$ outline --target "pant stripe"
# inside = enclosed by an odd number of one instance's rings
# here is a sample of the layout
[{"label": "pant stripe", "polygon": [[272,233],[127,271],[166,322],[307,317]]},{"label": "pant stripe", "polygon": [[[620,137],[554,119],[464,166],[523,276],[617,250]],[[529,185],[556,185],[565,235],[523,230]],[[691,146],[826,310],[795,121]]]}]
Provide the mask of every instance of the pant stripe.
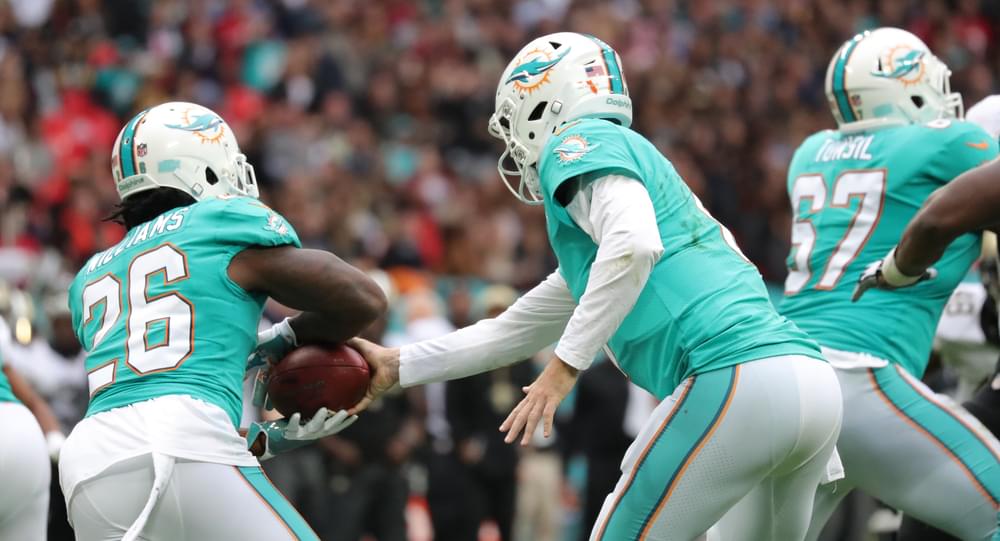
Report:
[{"label": "pant stripe", "polygon": [[[876,369],[868,368],[869,376],[875,391],[883,400],[904,422],[908,424],[918,432],[924,435],[956,463],[971,481],[976,488],[994,507],[998,507],[998,499],[994,497],[981,480],[977,478],[971,467],[963,461],[961,457],[951,450],[944,441],[925,427],[913,417],[905,411],[892,400],[879,380]],[[901,378],[911,390],[916,388],[913,384]],[[886,367],[878,370],[892,369]],[[925,398],[922,392],[918,394]]]},{"label": "pant stripe", "polygon": [[271,509],[276,518],[285,526],[291,538],[296,541],[319,541],[319,538],[306,522],[282,494],[277,490],[259,467],[235,467],[241,477],[255,492],[266,506]]},{"label": "pant stripe", "polygon": [[630,473],[627,481],[611,506],[608,510],[597,534],[594,539],[598,541],[602,540],[606,530],[616,509],[634,481],[637,473],[645,460],[648,454],[675,416],[677,412],[681,411],[697,376],[693,376],[686,383],[674,406],[649,441],[638,458]]},{"label": "pant stripe", "polygon": [[656,521],[657,517],[675,489],[679,481],[694,459],[704,447],[723,420],[731,404],[739,377],[740,365],[735,365],[732,370],[729,384],[725,399],[717,411],[712,421],[697,441],[696,445],[692,448],[684,458],[680,467],[674,472],[657,504],[646,520],[639,538],[640,541],[646,538]]},{"label": "pant stripe", "polygon": [[968,430],[993,456],[998,461],[1000,461],[1000,454],[995,445],[991,445],[983,436],[983,434],[972,426],[964,419],[942,403],[932,395],[913,382],[915,378],[903,370],[900,366],[896,365],[896,369],[907,383],[917,392],[943,412],[948,415]]}]

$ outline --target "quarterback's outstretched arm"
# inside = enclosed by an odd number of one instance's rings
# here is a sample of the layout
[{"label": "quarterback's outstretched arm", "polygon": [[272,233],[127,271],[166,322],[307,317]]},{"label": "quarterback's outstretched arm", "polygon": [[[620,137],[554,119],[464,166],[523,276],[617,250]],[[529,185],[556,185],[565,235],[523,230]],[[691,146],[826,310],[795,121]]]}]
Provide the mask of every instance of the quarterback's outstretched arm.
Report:
[{"label": "quarterback's outstretched arm", "polygon": [[526,359],[557,340],[565,327],[576,305],[559,271],[555,271],[542,282],[522,296],[509,308],[494,318],[485,319],[447,335],[402,347],[399,353],[399,383],[404,387],[460,378],[506,366]]},{"label": "quarterback's outstretched arm", "polygon": [[485,319],[441,337],[398,348],[384,348],[365,340],[355,339],[349,343],[364,354],[373,372],[371,384],[365,398],[350,410],[351,415],[363,410],[377,397],[397,384],[411,386],[460,378],[516,363],[527,358],[558,339],[577,305],[558,269],[495,318]]},{"label": "quarterback's outstretched arm", "polygon": [[636,180],[621,176],[610,176],[594,181],[583,188],[568,208],[572,217],[599,245],[586,289],[578,306],[558,270],[496,318],[482,320],[475,324],[441,337],[402,347],[399,353],[399,384],[409,386],[460,378],[490,370],[522,360],[559,339],[555,355],[576,369],[586,369],[634,305],[648,278],[651,267],[663,252],[652,204],[644,187]]}]

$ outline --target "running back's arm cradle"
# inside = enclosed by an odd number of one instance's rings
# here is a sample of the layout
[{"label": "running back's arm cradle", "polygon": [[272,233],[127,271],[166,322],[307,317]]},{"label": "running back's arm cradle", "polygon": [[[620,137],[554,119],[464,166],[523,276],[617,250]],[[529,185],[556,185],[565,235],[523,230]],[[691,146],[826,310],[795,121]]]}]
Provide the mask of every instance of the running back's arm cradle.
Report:
[{"label": "running back's arm cradle", "polygon": [[895,262],[900,271],[909,276],[918,276],[940,258],[949,244],[958,237],[969,232],[985,230],[997,231],[1000,225],[1000,161],[994,161],[962,174],[946,186],[935,192],[905,229],[895,253]]},{"label": "running back's arm cradle", "polygon": [[270,248],[252,248],[244,250],[233,257],[228,269],[229,277],[246,290],[266,294],[284,305],[304,312],[290,321],[300,343],[338,343],[357,335],[385,312],[387,302],[379,286],[364,273],[331,253],[319,250],[301,249],[289,246]]},{"label": "running back's arm cradle", "polygon": [[41,396],[37,394],[28,382],[8,364],[2,364],[0,368],[9,381],[12,392],[33,414],[45,434],[61,431],[59,423],[49,406]]}]

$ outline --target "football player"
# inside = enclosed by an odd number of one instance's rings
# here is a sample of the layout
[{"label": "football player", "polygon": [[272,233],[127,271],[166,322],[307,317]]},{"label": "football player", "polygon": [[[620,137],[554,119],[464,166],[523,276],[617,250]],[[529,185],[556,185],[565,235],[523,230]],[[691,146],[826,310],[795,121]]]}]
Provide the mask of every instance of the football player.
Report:
[{"label": "football player", "polygon": [[[57,457],[63,438],[58,421],[46,403],[16,371],[3,361],[3,348],[0,347],[0,418],[8,443],[0,445],[0,477],[3,481],[3,487],[0,491],[0,539],[14,539],[28,541],[44,541],[46,537],[51,469],[49,458]],[[0,333],[7,330],[0,319]],[[0,337],[0,345],[5,341]]]},{"label": "football player", "polygon": [[[855,296],[859,299],[869,289],[876,288],[901,295],[917,291],[926,284],[916,285],[925,279],[935,277],[928,284],[938,280],[939,269],[945,261],[952,245],[972,233],[984,231],[1000,232],[1000,213],[996,210],[1000,204],[1000,162],[994,161],[989,164],[967,172],[934,194],[904,230],[897,246],[893,248],[885,258],[870,265],[859,279]],[[995,436],[1000,428],[1000,377],[996,375],[965,405]],[[1000,96],[990,96],[969,110],[969,120],[981,125],[994,140],[1000,133]],[[905,517],[900,538],[913,539],[938,539],[939,532],[932,532]],[[996,465],[1000,455],[994,439],[993,444],[993,480],[997,481]],[[866,303],[872,292],[861,299],[860,304]],[[1000,539],[999,530],[993,539]]]},{"label": "football player", "polygon": [[844,425],[837,445],[847,473],[844,481],[819,488],[809,539],[815,539],[837,504],[852,488],[859,488],[887,504],[965,540],[989,539],[995,530],[1000,483],[996,440],[963,409],[920,382],[928,361],[937,322],[951,293],[980,254],[980,236],[972,233],[959,238],[944,254],[938,279],[916,286],[909,295],[879,291],[862,303],[851,303],[855,276],[886,253],[930,194],[963,172],[997,156],[997,142],[976,125],[962,120],[961,96],[949,90],[949,69],[914,34],[895,28],[882,28],[852,37],[835,53],[826,73],[826,92],[839,129],[821,131],[807,138],[793,156],[787,177],[794,219],[785,295],[778,309],[818,341],[837,372],[845,400]]},{"label": "football player", "polygon": [[[243,377],[249,356],[274,362],[296,345],[343,341],[363,329],[385,311],[383,292],[364,273],[325,251],[301,249],[296,233],[284,218],[257,200],[258,192],[253,170],[239,149],[231,128],[213,111],[192,103],[169,102],[141,112],[124,125],[113,148],[112,171],[121,203],[114,217],[128,230],[124,240],[88,260],[70,287],[70,304],[77,335],[86,350],[90,401],[87,415],[67,438],[60,461],[60,480],[78,540],[122,539],[235,540],[318,539],[292,507],[266,479],[257,460],[340,430],[356,419],[345,412],[321,410],[307,423],[296,413],[286,420],[251,425],[245,439],[238,431]],[[257,335],[258,323],[267,297],[304,312]]]},{"label": "football player", "polygon": [[629,129],[633,113],[618,54],[599,38],[573,33],[555,33],[529,42],[501,75],[489,131],[505,142],[499,173],[519,200],[544,207],[550,243],[558,258],[559,269],[501,314],[439,338],[392,350],[356,341],[375,369],[369,396],[352,410],[357,411],[396,382],[406,386],[458,378],[524,360],[558,339],[554,356],[501,426],[508,442],[528,443],[540,423],[550,435],[554,411],[604,344],[609,356],[632,381],[662,400],[624,457],[621,479],[606,500],[590,537],[596,540],[656,539],[688,541],[702,534],[740,500],[746,520],[724,529],[725,539],[795,541],[805,536],[816,485],[826,476],[840,422],[841,399],[835,375],[811,338],[773,310],[760,274],[737,248],[731,234],[707,212],[665,157],[644,137]]}]

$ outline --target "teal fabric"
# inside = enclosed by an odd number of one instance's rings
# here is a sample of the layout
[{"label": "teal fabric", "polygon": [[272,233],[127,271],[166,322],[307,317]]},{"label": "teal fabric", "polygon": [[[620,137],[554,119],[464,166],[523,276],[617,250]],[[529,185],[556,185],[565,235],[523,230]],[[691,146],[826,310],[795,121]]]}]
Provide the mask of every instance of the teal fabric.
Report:
[{"label": "teal fabric", "polygon": [[302,517],[289,502],[274,486],[266,476],[260,467],[237,467],[238,471],[248,483],[260,496],[265,503],[272,508],[276,516],[283,521],[297,541],[319,541],[319,538]]},{"label": "teal fabric", "polygon": [[897,413],[921,430],[929,437],[937,441],[968,474],[970,478],[975,479],[982,493],[990,497],[994,506],[1000,505],[1000,457],[961,419],[951,412],[928,399],[899,372],[900,368],[892,365],[877,369],[869,369],[878,390],[895,409]]},{"label": "teal fabric", "polygon": [[3,360],[2,352],[0,352],[0,402],[19,402],[13,393],[8,380],[5,374],[2,370]]},{"label": "teal fabric", "polygon": [[604,120],[588,119],[566,124],[547,141],[541,153],[539,167],[549,239],[559,263],[559,269],[575,299],[582,297],[598,247],[573,221],[556,196],[573,187],[566,182],[585,182],[613,172],[642,181],[653,203],[664,253],[654,268],[635,305],[608,343],[614,359],[631,380],[660,399],[670,394],[682,380],[695,374],[773,356],[798,355],[821,358],[818,347],[805,333],[775,312],[760,274],[735,247],[728,232],[704,210],[667,159],[653,145],[637,133]]},{"label": "teal fabric", "polygon": [[[808,263],[812,278],[797,292],[787,294],[778,309],[824,346],[845,351],[862,352],[900,364],[919,379],[925,371],[938,319],[953,289],[958,285],[980,253],[980,235],[970,233],[955,240],[934,267],[938,272],[936,279],[896,291],[870,290],[857,304],[850,301],[858,277],[868,265],[884,257],[897,243],[904,229],[932,192],[964,172],[998,156],[997,142],[976,125],[963,121],[938,121],[927,124],[901,126],[847,135],[837,131],[822,131],[808,138],[795,153],[788,172],[788,190],[791,197],[797,179],[812,175],[820,175],[826,188],[826,203],[819,212],[811,212],[809,200],[793,211],[797,220],[809,224],[817,236]],[[831,205],[837,182],[847,173],[885,171],[885,184],[882,207],[872,230],[831,290],[817,287],[827,265],[859,213],[861,194],[853,195],[843,207]],[[787,262],[792,269],[797,247],[793,246]]]},{"label": "teal fabric", "polygon": [[635,466],[608,517],[607,524],[598,525],[597,540],[621,540],[642,538],[647,527],[652,523],[686,470],[722,419],[734,393],[739,366],[714,371],[696,376],[686,390],[682,390],[672,410],[662,423],[657,433],[639,456]]},{"label": "teal fabric", "polygon": [[[188,395],[222,407],[236,427],[242,410],[242,384],[247,357],[256,344],[257,328],[265,299],[263,295],[247,293],[229,278],[227,271],[232,256],[249,247],[289,245],[301,246],[296,233],[282,217],[255,199],[241,197],[206,200],[170,211],[144,224],[134,227],[118,245],[96,255],[81,269],[70,288],[70,306],[77,335],[87,352],[86,367],[89,372],[111,363],[115,364],[114,381],[92,395],[87,415],[166,395]],[[129,362],[127,321],[131,314],[129,271],[133,262],[141,255],[167,245],[184,255],[188,277],[167,283],[164,271],[147,275],[144,293],[147,299],[175,296],[180,298],[194,316],[191,324],[192,348],[177,368],[139,374]],[[121,313],[102,340],[95,346],[95,335],[104,323],[107,301],[84,307],[83,294],[86,286],[110,275],[120,286]],[[157,351],[157,341],[165,340],[166,327],[152,318],[165,318],[171,314],[146,314],[145,353]]]}]

